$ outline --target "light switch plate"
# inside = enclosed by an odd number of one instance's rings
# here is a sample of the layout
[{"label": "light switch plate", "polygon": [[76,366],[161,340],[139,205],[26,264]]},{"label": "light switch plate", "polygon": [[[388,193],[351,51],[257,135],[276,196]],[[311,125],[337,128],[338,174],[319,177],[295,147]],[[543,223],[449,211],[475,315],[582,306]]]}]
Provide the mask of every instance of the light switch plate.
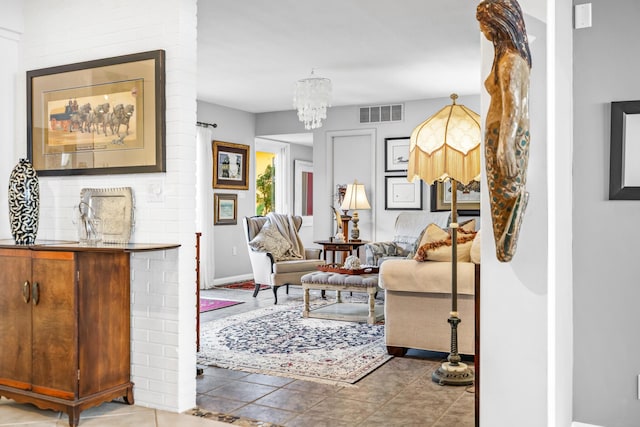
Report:
[{"label": "light switch plate", "polygon": [[577,29],[588,28],[592,26],[592,4],[590,3],[575,5],[574,10],[574,28]]},{"label": "light switch plate", "polygon": [[164,187],[162,181],[152,181],[147,184],[147,202],[158,203],[164,201]]}]

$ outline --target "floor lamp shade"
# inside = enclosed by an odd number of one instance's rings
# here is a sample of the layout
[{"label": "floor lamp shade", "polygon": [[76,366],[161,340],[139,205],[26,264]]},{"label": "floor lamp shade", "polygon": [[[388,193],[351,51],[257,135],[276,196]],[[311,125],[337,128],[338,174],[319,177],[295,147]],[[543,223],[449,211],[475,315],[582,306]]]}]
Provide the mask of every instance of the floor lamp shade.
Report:
[{"label": "floor lamp shade", "polygon": [[445,107],[416,127],[411,135],[410,144],[410,152],[407,179],[412,180],[417,176],[430,185],[437,180],[454,179],[464,184],[477,180],[480,174],[481,143],[480,120],[479,115],[463,105],[456,104],[457,95],[453,94],[452,99],[452,104]]}]

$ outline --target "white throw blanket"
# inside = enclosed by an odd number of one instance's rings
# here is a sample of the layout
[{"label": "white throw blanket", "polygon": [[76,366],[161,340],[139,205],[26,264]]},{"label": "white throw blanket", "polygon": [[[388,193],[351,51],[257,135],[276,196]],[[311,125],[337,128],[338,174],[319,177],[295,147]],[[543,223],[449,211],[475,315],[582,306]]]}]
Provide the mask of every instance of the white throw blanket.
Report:
[{"label": "white throw blanket", "polygon": [[292,246],[286,255],[287,259],[304,259],[304,247],[300,238],[297,232],[295,224],[291,215],[281,214],[271,212],[266,215],[269,220],[278,230],[282,236],[290,242]]}]

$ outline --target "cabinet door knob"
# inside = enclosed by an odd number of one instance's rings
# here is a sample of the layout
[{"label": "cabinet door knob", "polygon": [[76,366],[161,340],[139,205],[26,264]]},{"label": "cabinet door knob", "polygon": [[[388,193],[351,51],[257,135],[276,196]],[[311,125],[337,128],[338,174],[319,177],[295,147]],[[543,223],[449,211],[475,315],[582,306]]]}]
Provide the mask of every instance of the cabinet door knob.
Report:
[{"label": "cabinet door knob", "polygon": [[22,285],[22,295],[25,303],[29,303],[30,297],[30,285],[28,281],[25,281]]},{"label": "cabinet door knob", "polygon": [[32,295],[33,305],[37,305],[39,302],[39,284],[38,282],[34,282],[33,286]]}]

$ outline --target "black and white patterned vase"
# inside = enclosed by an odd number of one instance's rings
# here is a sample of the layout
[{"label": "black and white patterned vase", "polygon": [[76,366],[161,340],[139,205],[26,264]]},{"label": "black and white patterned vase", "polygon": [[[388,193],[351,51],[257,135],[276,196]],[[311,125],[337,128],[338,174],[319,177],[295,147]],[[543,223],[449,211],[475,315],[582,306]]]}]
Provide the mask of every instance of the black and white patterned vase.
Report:
[{"label": "black and white patterned vase", "polygon": [[12,235],[16,244],[23,245],[35,244],[38,229],[39,217],[39,184],[38,177],[35,170],[31,164],[27,159],[20,159],[10,174],[8,194],[9,202],[9,216]]}]

